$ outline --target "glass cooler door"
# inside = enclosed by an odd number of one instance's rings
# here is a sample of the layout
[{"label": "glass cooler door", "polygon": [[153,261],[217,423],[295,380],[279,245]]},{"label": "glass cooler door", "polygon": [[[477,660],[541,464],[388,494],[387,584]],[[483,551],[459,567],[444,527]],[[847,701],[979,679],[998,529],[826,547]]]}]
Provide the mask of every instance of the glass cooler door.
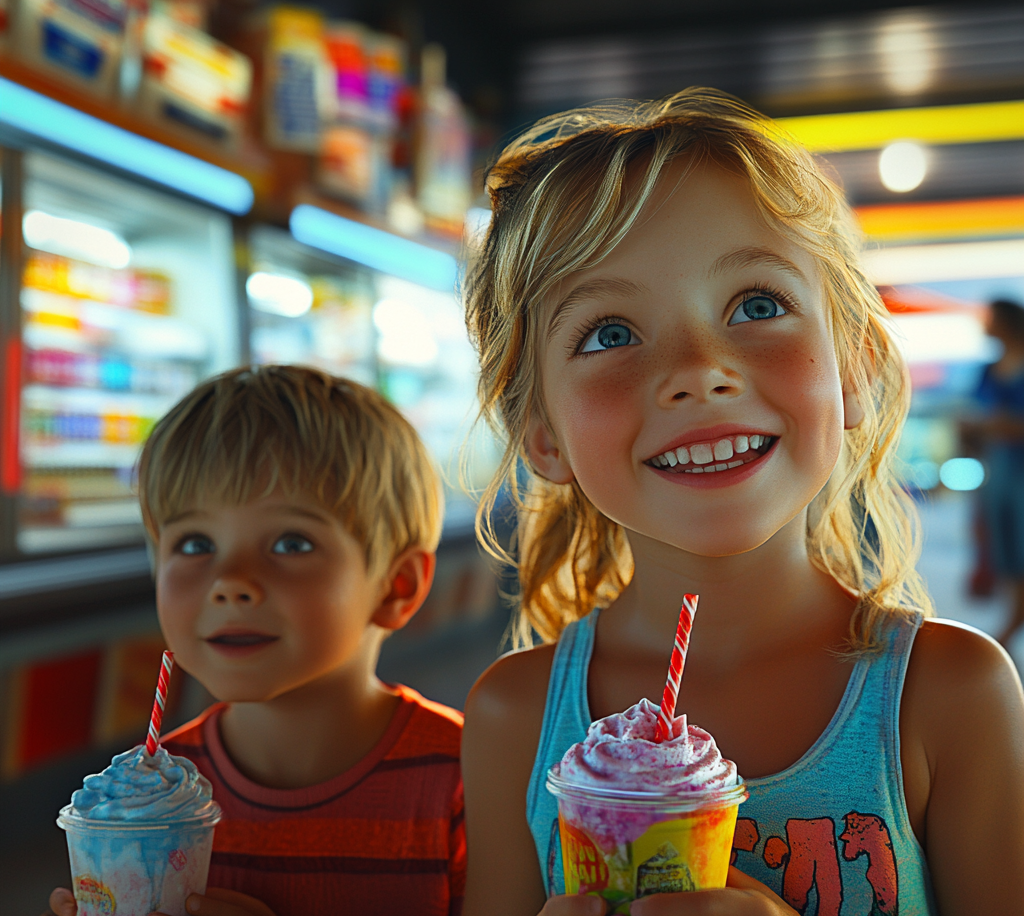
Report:
[{"label": "glass cooler door", "polygon": [[26,153],[23,228],[26,250],[21,295],[24,359],[20,446],[22,477],[17,510],[17,549],[26,555],[95,548],[141,541],[142,529],[132,472],[141,446],[154,422],[202,377],[238,364],[240,335],[231,221],[226,215],[84,166],[39,153]]}]

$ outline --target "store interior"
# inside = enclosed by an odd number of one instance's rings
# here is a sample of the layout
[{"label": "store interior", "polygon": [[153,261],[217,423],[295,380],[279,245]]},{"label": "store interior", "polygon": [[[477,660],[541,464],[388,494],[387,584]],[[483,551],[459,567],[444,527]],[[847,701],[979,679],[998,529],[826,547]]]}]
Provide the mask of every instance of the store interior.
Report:
[{"label": "store interior", "polygon": [[[609,98],[655,98],[690,85],[713,85],[758,106],[825,162],[853,205],[866,240],[866,271],[887,304],[905,350],[913,385],[911,413],[900,447],[907,487],[918,500],[925,528],[921,565],[941,614],[997,633],[1008,610],[999,587],[971,594],[973,497],[986,472],[957,436],[984,367],[999,354],[986,330],[991,300],[1024,301],[1024,13],[1019,4],[808,2],[602,0],[481,4],[463,0],[327,0],[289,7],[248,0],[66,0],[0,0],[0,757],[0,858],[5,916],[38,916],[50,887],[68,878],[64,838],[53,819],[80,780],[145,731],[162,644],[133,474],[140,447],[156,420],[199,380],[237,365],[291,362],[316,366],[377,388],[419,431],[443,476],[447,508],[434,588],[421,613],[385,646],[379,674],[459,708],[477,676],[506,649],[515,577],[480,550],[474,532],[475,502],[500,458],[499,444],[477,421],[476,355],[466,334],[458,282],[490,216],[482,177],[502,143],[539,116]],[[168,726],[195,716],[210,700],[198,683],[180,675],[168,703]],[[1024,633],[1009,650],[1024,669]],[[498,526],[510,538],[513,522],[503,513]]]}]

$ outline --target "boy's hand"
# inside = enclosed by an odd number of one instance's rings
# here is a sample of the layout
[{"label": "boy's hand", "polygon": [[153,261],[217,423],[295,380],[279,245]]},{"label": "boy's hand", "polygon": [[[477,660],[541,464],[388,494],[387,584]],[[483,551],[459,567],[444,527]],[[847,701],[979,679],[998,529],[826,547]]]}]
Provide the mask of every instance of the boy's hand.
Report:
[{"label": "boy's hand", "polygon": [[188,913],[198,916],[276,916],[265,903],[243,893],[223,888],[208,888],[205,895],[193,894],[187,898],[186,907]]},{"label": "boy's hand", "polygon": [[[202,916],[275,916],[272,910],[264,903],[252,897],[236,891],[219,888],[208,888],[206,895],[191,894],[186,903],[187,911]],[[71,891],[64,888],[57,888],[50,894],[49,905],[52,913],[58,916],[77,916],[77,905]]]},{"label": "boy's hand", "polygon": [[51,892],[48,903],[51,912],[57,916],[76,916],[77,912],[77,905],[72,892],[65,888],[56,888]]},{"label": "boy's hand", "polygon": [[[766,886],[730,866],[726,889],[667,894],[655,894],[636,901],[630,906],[630,916],[797,916],[796,912]],[[605,916],[607,905],[602,898],[595,896],[558,896],[549,899],[538,916]]]}]

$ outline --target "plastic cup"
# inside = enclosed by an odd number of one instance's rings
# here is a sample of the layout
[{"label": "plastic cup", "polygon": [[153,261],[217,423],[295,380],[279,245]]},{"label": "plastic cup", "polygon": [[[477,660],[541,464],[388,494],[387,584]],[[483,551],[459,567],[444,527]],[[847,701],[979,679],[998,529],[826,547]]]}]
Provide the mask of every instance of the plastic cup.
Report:
[{"label": "plastic cup", "polygon": [[74,892],[79,916],[145,916],[156,911],[172,916],[186,916],[185,901],[191,893],[205,893],[215,826],[222,816],[219,807],[211,803],[211,810],[198,817],[142,821],[103,821],[83,818],[74,813],[70,805],[61,810],[57,824],[66,831]]},{"label": "plastic cup", "polygon": [[613,913],[628,913],[629,902],[651,894],[725,887],[739,803],[749,797],[744,784],[705,791],[672,790],[644,792],[578,785],[560,778],[557,766],[548,772],[547,789],[557,798],[566,893],[571,894],[597,894],[611,904]]}]

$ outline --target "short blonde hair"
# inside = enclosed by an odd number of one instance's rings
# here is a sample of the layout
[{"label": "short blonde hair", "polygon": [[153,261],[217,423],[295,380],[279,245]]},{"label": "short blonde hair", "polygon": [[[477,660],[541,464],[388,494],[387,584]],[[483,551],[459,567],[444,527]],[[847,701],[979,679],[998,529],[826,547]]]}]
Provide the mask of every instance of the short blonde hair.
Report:
[{"label": "short blonde hair", "polygon": [[885,306],[859,265],[860,235],[842,194],[811,156],[769,120],[729,95],[710,89],[692,88],[655,102],[627,102],[566,112],[540,121],[504,150],[486,178],[494,212],[486,240],[467,280],[467,324],[480,356],[479,392],[482,414],[507,444],[502,462],[479,507],[476,530],[491,553],[508,561],[489,520],[499,492],[506,486],[519,510],[518,557],[521,613],[513,635],[517,644],[529,643],[534,632],[546,641],[554,640],[570,621],[614,600],[633,574],[632,559],[624,529],[598,512],[575,481],[560,486],[533,475],[524,490],[517,468],[529,462],[524,440],[531,416],[545,417],[539,386],[537,317],[544,299],[565,277],[601,262],[635,224],[669,163],[684,157],[692,164],[711,162],[744,177],[765,220],[814,257],[823,278],[840,372],[858,394],[866,415],[859,427],[846,431],[838,465],[808,511],[807,546],[812,561],[859,599],[850,630],[851,651],[865,651],[877,645],[877,623],[914,605],[928,613],[932,604],[914,567],[919,541],[917,516],[895,473],[895,448],[910,399],[904,361],[889,332]]},{"label": "short blonde hair", "polygon": [[370,574],[380,575],[401,552],[415,545],[434,552],[441,536],[443,502],[437,474],[422,442],[410,423],[379,394],[361,384],[311,368],[276,365],[232,370],[203,382],[174,406],[154,427],[143,449],[138,468],[140,501],[146,530],[156,539],[162,522],[208,497],[238,505],[266,495],[279,486],[287,493],[309,493],[333,514],[364,547]]}]

